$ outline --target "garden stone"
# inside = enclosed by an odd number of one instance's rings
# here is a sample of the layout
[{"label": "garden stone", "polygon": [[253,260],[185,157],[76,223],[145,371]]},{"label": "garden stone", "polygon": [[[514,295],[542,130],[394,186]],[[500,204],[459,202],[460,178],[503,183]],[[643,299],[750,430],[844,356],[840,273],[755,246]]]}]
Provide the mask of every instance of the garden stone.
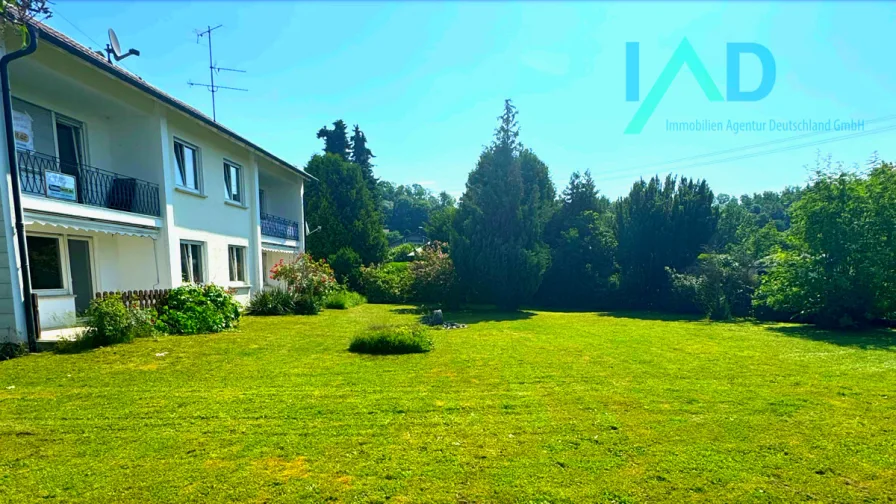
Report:
[{"label": "garden stone", "polygon": [[444,321],[442,310],[438,309],[433,311],[430,318],[430,325],[443,325]]}]

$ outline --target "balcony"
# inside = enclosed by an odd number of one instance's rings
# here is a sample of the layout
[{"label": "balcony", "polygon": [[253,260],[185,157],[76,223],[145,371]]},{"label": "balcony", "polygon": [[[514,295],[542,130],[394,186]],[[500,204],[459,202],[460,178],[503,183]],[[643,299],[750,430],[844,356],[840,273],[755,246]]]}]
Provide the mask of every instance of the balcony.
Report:
[{"label": "balcony", "polygon": [[279,238],[299,241],[300,239],[298,222],[265,213],[261,213],[261,231],[262,235]]},{"label": "balcony", "polygon": [[[24,193],[121,211],[160,217],[160,200],[158,184],[146,181],[85,165],[74,165],[63,162],[54,157],[31,151],[17,150],[17,157],[19,168],[21,189]],[[62,184],[47,183],[47,173],[61,175]]]}]

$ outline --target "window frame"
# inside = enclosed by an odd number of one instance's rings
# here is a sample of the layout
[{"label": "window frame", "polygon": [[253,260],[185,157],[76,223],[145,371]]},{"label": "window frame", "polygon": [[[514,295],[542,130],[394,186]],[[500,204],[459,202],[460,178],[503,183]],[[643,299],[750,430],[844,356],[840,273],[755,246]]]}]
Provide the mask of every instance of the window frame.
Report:
[{"label": "window frame", "polygon": [[[223,161],[225,193],[225,201],[242,206],[246,206],[245,197],[245,178],[243,166],[224,157]],[[232,193],[232,173],[231,168],[235,168],[239,179],[237,184],[238,192],[238,199],[234,199]]]},{"label": "window frame", "polygon": [[[62,286],[59,288],[45,289],[33,288],[33,291],[39,295],[49,296],[70,294],[70,286],[69,267],[67,263],[64,259],[67,254],[66,240],[64,235],[57,235],[45,233],[26,232],[26,243],[28,238],[47,238],[56,240],[58,253],[60,279]],[[31,263],[29,257],[29,264]],[[31,274],[30,267],[29,274]]]},{"label": "window frame", "polygon": [[[234,284],[247,285],[248,283],[248,251],[246,246],[240,245],[228,245],[228,265],[229,281]],[[235,261],[234,263],[234,256],[232,254],[235,252],[241,256],[242,262],[242,278],[239,278],[239,267]],[[236,267],[237,271],[233,271],[232,267]]]},{"label": "window frame", "polygon": [[[182,285],[201,285],[207,283],[208,268],[205,251],[206,247],[204,242],[189,240],[180,240],[179,247],[179,251],[181,255],[181,279]],[[189,247],[198,247],[199,269],[199,274],[200,278],[198,282],[193,278],[192,261],[188,260],[190,267],[190,281],[184,279],[184,258],[183,256],[184,252],[183,248],[185,245]],[[194,257],[190,252],[190,260]]]},{"label": "window frame", "polygon": [[[202,175],[202,160],[201,149],[197,146],[174,135],[173,140],[173,149],[172,154],[174,157],[175,178],[174,182],[176,187],[185,191],[192,192],[198,194],[204,194],[204,181]],[[185,148],[191,149],[194,153],[193,160],[194,158],[195,181],[197,187],[193,188],[186,185],[186,179],[182,185],[178,180],[180,176],[180,168],[177,153],[178,144]]]}]

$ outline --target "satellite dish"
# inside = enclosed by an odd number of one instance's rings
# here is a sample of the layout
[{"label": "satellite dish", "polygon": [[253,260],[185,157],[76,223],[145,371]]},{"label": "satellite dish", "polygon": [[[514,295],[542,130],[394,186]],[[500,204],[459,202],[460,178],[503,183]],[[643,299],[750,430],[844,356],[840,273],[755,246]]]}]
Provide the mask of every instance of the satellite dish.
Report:
[{"label": "satellite dish", "polygon": [[108,33],[111,47],[113,51],[114,56],[118,59],[122,57],[122,54],[119,41],[116,34],[113,29],[109,28]]},{"label": "satellite dish", "polygon": [[139,56],[140,52],[135,49],[129,49],[127,53],[122,53],[121,47],[118,38],[113,29],[108,29],[109,43],[106,47],[107,59],[111,64],[112,58],[118,61],[130,56]]}]

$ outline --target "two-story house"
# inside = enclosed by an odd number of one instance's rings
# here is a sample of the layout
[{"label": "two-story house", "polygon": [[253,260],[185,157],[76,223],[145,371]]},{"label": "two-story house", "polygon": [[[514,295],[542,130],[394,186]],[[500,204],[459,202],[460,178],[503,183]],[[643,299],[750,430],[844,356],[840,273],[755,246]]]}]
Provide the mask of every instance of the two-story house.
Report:
[{"label": "two-story house", "polygon": [[[303,182],[313,179],[307,173],[162,91],[52,28],[37,24],[40,34],[37,52],[9,64],[17,162],[20,177],[32,290],[39,295],[40,324],[44,329],[72,324],[75,314],[83,312],[97,292],[172,288],[185,283],[212,283],[234,288],[241,302],[265,285],[272,263],[304,250]],[[0,337],[24,339],[20,266],[17,260],[11,191],[0,191],[3,247],[0,251]],[[9,32],[4,45],[12,50],[22,45],[15,32]],[[5,155],[0,155],[3,179],[9,181],[10,167]]]}]

